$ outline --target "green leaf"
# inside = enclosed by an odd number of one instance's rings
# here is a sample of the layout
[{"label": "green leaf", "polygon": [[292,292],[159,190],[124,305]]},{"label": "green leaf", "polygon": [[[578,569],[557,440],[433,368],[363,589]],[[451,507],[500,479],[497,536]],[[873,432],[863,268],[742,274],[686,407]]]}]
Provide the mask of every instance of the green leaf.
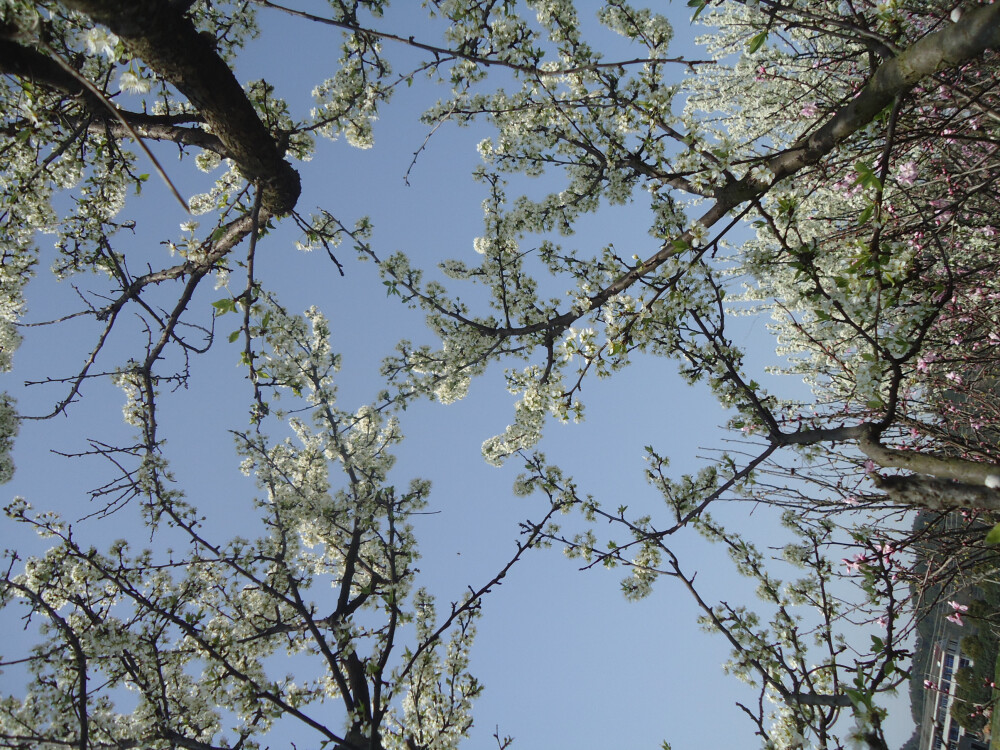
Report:
[{"label": "green leaf", "polygon": [[230,334],[228,338],[229,343],[233,343],[237,341],[241,332],[238,328]]},{"label": "green leaf", "polygon": [[996,544],[1000,543],[1000,523],[996,524],[986,536],[985,541],[988,544]]},{"label": "green leaf", "polygon": [[234,300],[230,298],[224,298],[211,303],[212,305],[218,312],[216,313],[220,315],[230,312],[236,312],[237,308]]},{"label": "green leaf", "polygon": [[855,165],[855,170],[858,174],[857,184],[867,188],[880,189],[882,184],[871,165],[863,161],[858,161]]},{"label": "green leaf", "polygon": [[766,30],[760,32],[753,37],[751,39],[748,44],[748,53],[752,54],[759,50],[766,41],[768,34]]},{"label": "green leaf", "polygon": [[871,638],[873,646],[873,653],[881,653],[884,649],[885,645],[882,639],[874,635],[871,635]]},{"label": "green leaf", "polygon": [[693,23],[707,6],[709,1],[705,0],[688,0],[687,6],[696,8],[696,10],[692,17],[691,22]]},{"label": "green leaf", "polygon": [[862,225],[868,222],[872,216],[875,210],[875,204],[871,203],[865,208],[859,216],[858,221],[859,225]]}]

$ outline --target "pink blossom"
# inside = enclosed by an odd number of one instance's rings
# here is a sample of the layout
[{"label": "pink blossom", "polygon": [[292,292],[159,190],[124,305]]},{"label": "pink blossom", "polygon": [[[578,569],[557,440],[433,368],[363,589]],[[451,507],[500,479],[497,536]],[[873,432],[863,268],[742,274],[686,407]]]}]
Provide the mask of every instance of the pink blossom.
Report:
[{"label": "pink blossom", "polygon": [[963,626],[964,624],[962,620],[960,612],[955,612],[951,615],[946,617],[945,619],[954,623],[959,626]]},{"label": "pink blossom", "polygon": [[859,504],[859,500],[855,496],[851,495],[846,497],[841,500],[846,505],[852,506],[856,506]]},{"label": "pink blossom", "polygon": [[819,112],[819,108],[815,102],[808,102],[800,109],[800,114],[805,117],[812,117],[816,116]]},{"label": "pink blossom", "polygon": [[855,572],[859,570],[861,564],[867,563],[868,561],[866,557],[863,553],[856,553],[851,560],[846,558],[842,560],[845,564],[848,573]]},{"label": "pink blossom", "polygon": [[866,474],[871,474],[875,472],[876,467],[874,461],[868,458],[863,464],[864,470]]},{"label": "pink blossom", "polygon": [[886,616],[882,616],[877,619],[876,623],[883,628],[887,628],[888,620]]},{"label": "pink blossom", "polygon": [[948,603],[953,609],[956,612],[967,612],[969,607],[952,600],[951,599]]},{"label": "pink blossom", "polygon": [[918,173],[915,165],[913,161],[908,161],[897,168],[896,179],[898,183],[905,186],[909,186],[914,184]]},{"label": "pink blossom", "polygon": [[891,557],[896,551],[894,547],[891,543],[886,542],[878,545],[877,550],[880,555],[882,564],[887,566],[892,562]]},{"label": "pink blossom", "polygon": [[858,182],[856,176],[852,175],[847,175],[832,185],[832,189],[842,194],[846,198],[850,198],[860,193],[863,189]]}]

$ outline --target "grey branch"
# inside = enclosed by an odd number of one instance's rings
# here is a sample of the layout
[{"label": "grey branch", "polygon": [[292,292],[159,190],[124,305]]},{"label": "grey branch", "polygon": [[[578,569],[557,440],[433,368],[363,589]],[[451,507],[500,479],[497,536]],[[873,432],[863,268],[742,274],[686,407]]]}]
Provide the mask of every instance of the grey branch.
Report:
[{"label": "grey branch", "polygon": [[946,511],[970,508],[1000,510],[1000,492],[982,485],[953,481],[936,477],[921,475],[893,476],[883,477],[876,474],[873,479],[876,486],[887,493],[893,501],[903,505],[918,506],[936,510]]}]

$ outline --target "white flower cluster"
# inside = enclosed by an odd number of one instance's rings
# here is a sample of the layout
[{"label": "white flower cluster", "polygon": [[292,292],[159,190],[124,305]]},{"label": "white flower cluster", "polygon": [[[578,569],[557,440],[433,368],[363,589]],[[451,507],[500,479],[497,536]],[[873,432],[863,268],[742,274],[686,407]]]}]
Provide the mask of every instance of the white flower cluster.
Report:
[{"label": "white flower cluster", "polygon": [[[388,718],[388,736],[384,737],[386,750],[406,750],[417,747],[433,750],[455,750],[472,726],[472,703],[482,693],[482,686],[468,671],[470,649],[476,634],[475,621],[479,615],[479,610],[472,610],[463,615],[447,644],[437,641],[418,656],[414,666],[400,686],[406,689],[402,703],[402,717],[392,713]],[[414,594],[417,637],[422,642],[429,639],[435,624],[434,599],[422,588]]]},{"label": "white flower cluster", "polygon": [[639,40],[647,46],[650,57],[656,57],[665,52],[673,36],[673,29],[667,18],[643,8],[636,8],[622,2],[605,5],[599,12],[599,18],[605,26],[629,39]]},{"label": "white flower cluster", "polygon": [[4,391],[0,396],[0,484],[5,483],[11,479],[14,473],[15,466],[11,456],[14,440],[19,430],[19,420],[16,412],[14,399]]},{"label": "white flower cluster", "polygon": [[483,443],[482,450],[485,460],[494,465],[500,465],[512,454],[531,447],[541,438],[542,430],[547,412],[560,412],[563,392],[562,381],[554,369],[545,383],[540,382],[542,373],[539,367],[532,365],[518,373],[507,371],[508,389],[523,396],[516,404],[514,421],[502,434],[489,439]]},{"label": "white flower cluster", "polygon": [[[388,77],[391,70],[382,58],[379,76],[370,76],[365,66],[363,49],[357,36],[350,36],[344,46],[341,64],[336,75],[314,88],[312,94],[317,103],[311,114],[312,118],[319,126],[315,131],[333,140],[343,133],[349,144],[357,148],[368,149],[374,144],[373,123],[377,116],[379,103],[389,95],[390,89],[382,87],[381,78]],[[368,39],[367,43],[374,51],[378,51],[379,45]]]},{"label": "white flower cluster", "polygon": [[[218,178],[209,192],[195,195],[190,198],[189,205],[192,214],[201,215],[211,212],[224,212],[232,200],[242,193],[245,182],[235,163],[227,159],[223,161],[228,169]],[[208,152],[203,152],[206,156],[197,166],[204,171],[211,169],[219,162],[208,156]]]},{"label": "white flower cluster", "polygon": [[138,94],[149,93],[151,86],[150,79],[130,67],[130,68],[122,72],[119,81],[119,88],[123,93]]},{"label": "white flower cluster", "polygon": [[145,415],[145,404],[141,376],[137,373],[138,363],[130,361],[127,365],[112,376],[112,382],[125,393],[125,403],[123,407],[123,416],[125,423],[135,427],[143,427]]},{"label": "white flower cluster", "polygon": [[768,736],[765,747],[771,750],[807,750],[810,746],[803,735],[801,727],[801,719],[787,706],[772,714],[772,723],[768,729]]},{"label": "white flower cluster", "polygon": [[83,35],[83,39],[88,51],[92,55],[97,55],[101,54],[113,61],[118,57],[116,50],[119,43],[118,37],[106,29],[94,26],[87,30]]}]

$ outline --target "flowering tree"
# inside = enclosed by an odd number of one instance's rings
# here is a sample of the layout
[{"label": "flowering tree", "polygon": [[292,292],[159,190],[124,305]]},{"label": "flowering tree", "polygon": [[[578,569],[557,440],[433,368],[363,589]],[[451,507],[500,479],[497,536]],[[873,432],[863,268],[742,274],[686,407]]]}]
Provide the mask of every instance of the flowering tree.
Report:
[{"label": "flowering tree", "polygon": [[[8,746],[254,747],[280,717],[296,720],[321,742],[347,748],[450,748],[467,732],[479,687],[466,662],[481,599],[533,545],[558,541],[587,564],[626,565],[625,595],[644,597],[661,576],[677,580],[734,650],[729,670],[759,687],[757,705],[741,706],[768,746],[884,744],[877,695],[905,681],[908,584],[916,582],[903,540],[886,520],[900,506],[1000,509],[1000,468],[993,428],[996,307],[996,72],[1000,5],[974,5],[954,14],[935,3],[826,3],[692,1],[692,13],[709,25],[711,61],[669,57],[671,26],[660,14],[611,0],[597,12],[601,24],[642,49],[633,59],[608,61],[590,45],[571,1],[432,0],[426,3],[444,41],[381,31],[383,0],[332,1],[321,15],[265,1],[4,0],[0,57],[8,122],[3,129],[3,300],[0,365],[12,369],[25,288],[39,260],[38,232],[55,236],[54,272],[61,277],[93,274],[95,289],[78,312],[103,326],[81,370],[53,377],[67,388],[49,416],[66,413],[94,378],[111,376],[124,392],[134,443],[96,446],[121,472],[97,493],[109,507],[138,506],[157,548],[139,550],[121,541],[100,552],[61,520],[15,500],[7,514],[52,542],[43,556],[10,555],[1,596],[44,621],[27,696],[0,703],[0,736]],[[476,262],[442,261],[452,287],[430,280],[402,253],[386,256],[373,245],[369,221],[346,224],[329,211],[302,215],[296,161],[310,157],[316,135],[371,146],[374,120],[397,88],[424,74],[449,88],[425,114],[427,124],[486,122],[493,135],[480,144],[486,222]],[[388,483],[401,410],[418,397],[453,402],[493,363],[505,364],[508,389],[519,396],[510,426],[482,447],[487,462],[525,461],[516,491],[547,498],[507,565],[435,620],[433,602],[415,583],[416,542],[409,519],[427,503],[427,482]],[[677,358],[690,381],[706,381],[752,446],[678,479],[651,446],[647,476],[667,501],[665,518],[633,518],[597,503],[537,450],[547,418],[581,418],[587,379],[612,376],[644,354]],[[189,381],[188,361],[212,343],[214,328],[190,302],[208,279],[231,292],[214,303],[216,315],[234,314],[252,406],[250,425],[235,432],[243,465],[262,491],[260,538],[215,541],[203,533],[197,511],[173,484],[158,420],[159,391]],[[337,407],[327,321],[319,311],[289,312],[254,272],[257,247],[282,220],[299,226],[302,246],[333,251],[346,238],[377,267],[390,294],[423,311],[440,347],[402,343],[384,365],[387,387],[374,403],[352,411]],[[295,114],[266,80],[241,85],[232,70],[261,10],[288,14],[344,35],[337,71],[316,86],[313,111]],[[182,203],[213,220],[208,230],[190,223],[133,271],[115,239],[135,226],[121,212],[148,179],[147,168],[159,173]],[[788,370],[810,380],[816,397],[806,404],[779,399],[757,384],[725,329],[734,312],[771,312]],[[767,615],[707,600],[668,542],[689,527],[726,547],[738,570],[756,581]],[[802,577],[781,582],[757,547],[710,516],[708,507],[736,497],[784,507],[793,541],[781,553]],[[649,203],[654,252],[627,257],[572,236],[581,216],[641,197]],[[186,200],[147,142],[171,141],[202,170],[223,172],[209,191]],[[132,310],[141,318],[147,344],[116,361],[108,343]],[[839,629],[849,619],[882,624],[886,633],[852,656]],[[542,198],[508,197],[520,177],[546,174],[560,186]],[[311,656],[315,673],[275,679],[272,665],[284,653]],[[2,404],[3,476],[20,417],[9,397]],[[390,42],[427,58],[398,73],[384,47]],[[556,510],[580,510],[580,533],[550,525]],[[620,527],[623,541],[601,546],[588,522]],[[838,590],[844,575],[860,582],[861,600],[846,604]],[[344,715],[333,725],[318,707],[328,696],[340,700]],[[735,246],[728,237],[745,218],[756,236]],[[120,687],[138,693],[135,711],[115,707]],[[537,253],[522,248],[528,236],[540,237]]]}]

